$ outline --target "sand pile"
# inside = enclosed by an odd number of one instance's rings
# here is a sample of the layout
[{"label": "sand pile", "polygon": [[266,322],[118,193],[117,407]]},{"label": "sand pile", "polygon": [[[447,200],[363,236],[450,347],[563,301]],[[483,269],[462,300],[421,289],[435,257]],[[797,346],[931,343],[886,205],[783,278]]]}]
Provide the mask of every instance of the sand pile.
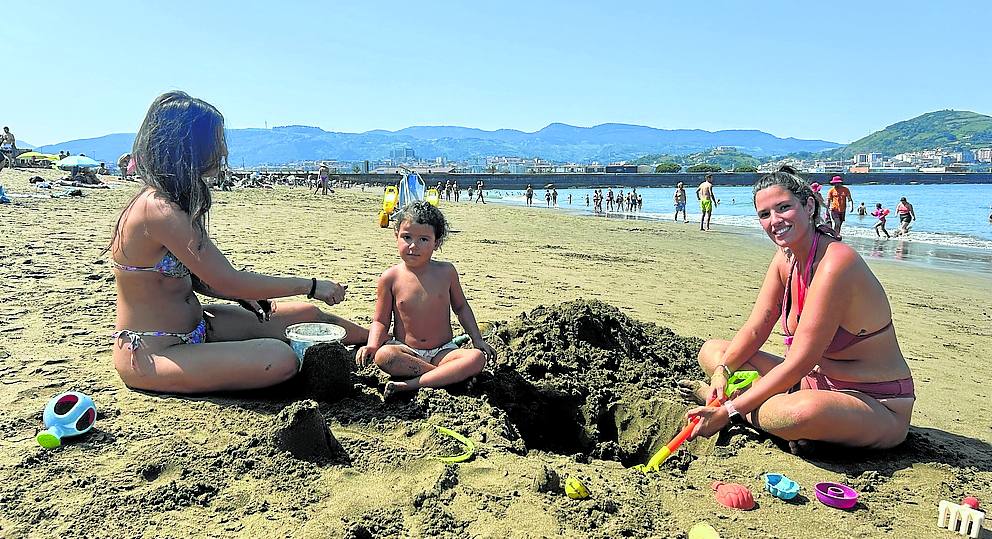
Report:
[{"label": "sand pile", "polygon": [[672,401],[676,381],[683,378],[698,378],[703,375],[695,360],[702,343],[700,339],[679,337],[666,328],[632,319],[613,306],[597,301],[578,300],[549,307],[541,306],[507,323],[495,325],[491,338],[500,355],[491,375],[480,376],[478,390],[488,396],[493,405],[505,411],[522,435],[528,448],[633,462],[643,460],[657,444],[657,438],[673,432],[681,422],[685,404]]}]

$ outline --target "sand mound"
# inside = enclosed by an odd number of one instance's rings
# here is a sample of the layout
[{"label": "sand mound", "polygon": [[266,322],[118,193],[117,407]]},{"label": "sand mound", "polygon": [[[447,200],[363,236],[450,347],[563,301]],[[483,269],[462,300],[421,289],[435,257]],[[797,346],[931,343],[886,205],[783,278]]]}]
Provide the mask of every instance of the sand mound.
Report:
[{"label": "sand mound", "polygon": [[274,445],[277,449],[288,452],[296,458],[313,462],[349,461],[348,457],[343,448],[328,428],[316,402],[309,400],[294,403],[282,410],[275,419],[276,425],[271,436]]},{"label": "sand mound", "polygon": [[702,343],[700,339],[679,337],[669,329],[636,321],[612,306],[598,301],[577,300],[550,307],[541,306],[505,324],[497,324],[492,335],[500,356],[492,373],[481,376],[477,388],[489,397],[494,406],[504,411],[519,430],[529,448],[627,461],[642,460],[657,443],[657,438],[672,433],[681,422],[685,404],[671,399],[676,381],[683,378],[699,378],[703,376],[695,360]]},{"label": "sand mound", "polygon": [[354,354],[339,343],[320,343],[312,346],[306,350],[301,371],[297,377],[302,393],[308,397],[316,400],[331,402],[348,396],[354,392],[354,382],[350,374],[355,370]]}]

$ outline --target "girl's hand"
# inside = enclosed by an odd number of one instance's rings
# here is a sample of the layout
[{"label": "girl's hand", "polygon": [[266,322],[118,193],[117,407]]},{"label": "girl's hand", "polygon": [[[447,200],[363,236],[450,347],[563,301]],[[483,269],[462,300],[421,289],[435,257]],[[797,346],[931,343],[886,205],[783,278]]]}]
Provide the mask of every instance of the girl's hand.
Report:
[{"label": "girl's hand", "polygon": [[726,409],[722,406],[716,407],[699,407],[689,410],[686,415],[687,421],[691,421],[695,418],[699,418],[699,421],[688,439],[691,440],[698,436],[709,437],[717,433],[729,424],[729,415]]},{"label": "girl's hand", "polygon": [[324,281],[318,280],[316,287],[315,292],[313,297],[322,301],[332,306],[343,301],[347,290],[347,285],[341,285],[329,280]]},{"label": "girl's hand", "polygon": [[236,300],[240,306],[256,315],[260,323],[262,323],[269,320],[272,310],[272,304],[270,300]]}]

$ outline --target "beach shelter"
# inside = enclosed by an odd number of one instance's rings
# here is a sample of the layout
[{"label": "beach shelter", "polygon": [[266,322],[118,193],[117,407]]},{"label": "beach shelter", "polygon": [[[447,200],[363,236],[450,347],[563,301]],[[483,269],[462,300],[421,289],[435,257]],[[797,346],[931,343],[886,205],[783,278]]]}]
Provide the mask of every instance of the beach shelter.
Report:
[{"label": "beach shelter", "polygon": [[20,159],[29,160],[34,159],[38,160],[59,161],[58,155],[46,154],[34,151],[29,151],[16,156],[15,159]]},{"label": "beach shelter", "polygon": [[95,168],[100,166],[100,163],[86,156],[69,156],[58,161],[57,166],[64,169],[76,167],[83,168]]},{"label": "beach shelter", "polygon": [[411,202],[424,200],[426,189],[426,184],[420,176],[413,172],[405,173],[398,186],[398,208],[402,208]]}]

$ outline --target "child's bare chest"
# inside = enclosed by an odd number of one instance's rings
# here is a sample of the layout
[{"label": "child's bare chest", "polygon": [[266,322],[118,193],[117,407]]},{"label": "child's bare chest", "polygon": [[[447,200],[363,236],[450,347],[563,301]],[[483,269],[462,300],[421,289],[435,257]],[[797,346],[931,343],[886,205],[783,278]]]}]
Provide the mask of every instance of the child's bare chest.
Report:
[{"label": "child's bare chest", "polygon": [[410,314],[447,307],[450,302],[449,286],[446,280],[431,278],[419,278],[415,276],[409,276],[399,279],[394,287],[394,300],[397,308],[401,313]]}]

